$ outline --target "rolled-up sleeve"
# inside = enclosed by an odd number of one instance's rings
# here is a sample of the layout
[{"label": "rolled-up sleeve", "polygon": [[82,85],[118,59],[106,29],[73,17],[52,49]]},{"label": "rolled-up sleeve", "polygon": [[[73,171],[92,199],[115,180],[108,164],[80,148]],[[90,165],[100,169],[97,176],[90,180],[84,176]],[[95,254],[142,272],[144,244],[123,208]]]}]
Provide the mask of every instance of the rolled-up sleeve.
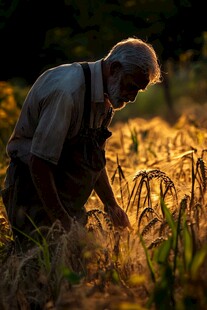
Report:
[{"label": "rolled-up sleeve", "polygon": [[71,117],[73,110],[74,105],[73,100],[70,94],[56,90],[52,93],[46,99],[41,102],[42,106],[40,111],[39,120],[38,124],[33,137],[31,148],[31,153],[54,164],[57,164],[60,157],[64,142],[66,138],[71,121]]}]

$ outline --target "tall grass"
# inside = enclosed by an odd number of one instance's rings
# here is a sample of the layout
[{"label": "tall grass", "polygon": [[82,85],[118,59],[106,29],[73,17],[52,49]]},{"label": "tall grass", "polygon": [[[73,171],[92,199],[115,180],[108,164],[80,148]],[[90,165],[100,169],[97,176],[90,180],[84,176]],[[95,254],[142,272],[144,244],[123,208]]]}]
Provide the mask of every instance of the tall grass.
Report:
[{"label": "tall grass", "polygon": [[86,205],[89,219],[87,226],[83,228],[74,221],[70,232],[65,232],[58,221],[51,227],[44,227],[39,230],[39,240],[30,240],[32,246],[26,251],[18,251],[13,246],[11,232],[2,205],[0,237],[1,246],[0,275],[0,310],[19,309],[54,309],[58,310],[67,309],[146,309],[205,310],[207,305],[207,278],[206,189],[206,178],[207,174],[206,161],[206,128],[199,126],[198,114],[186,114],[172,127],[158,117],[151,120],[135,119],[123,124],[114,126],[114,133],[107,146],[107,167],[118,202],[128,214],[133,230],[123,230],[115,229],[94,192]]}]

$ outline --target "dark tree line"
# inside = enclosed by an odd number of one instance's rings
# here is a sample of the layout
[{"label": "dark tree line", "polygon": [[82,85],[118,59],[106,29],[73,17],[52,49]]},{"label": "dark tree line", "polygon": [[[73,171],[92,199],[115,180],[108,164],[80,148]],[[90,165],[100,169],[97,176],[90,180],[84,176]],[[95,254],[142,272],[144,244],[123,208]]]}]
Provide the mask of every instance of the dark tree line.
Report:
[{"label": "dark tree line", "polygon": [[163,65],[169,58],[177,61],[182,53],[190,49],[193,51],[192,61],[200,58],[203,44],[203,32],[207,30],[205,19],[204,1],[200,0],[91,0],[85,1],[81,0],[0,0],[0,80],[7,80],[17,77],[25,79],[28,83],[32,83],[41,72],[47,68],[66,62],[97,59],[104,56],[114,43],[129,36],[137,36],[153,44]]}]

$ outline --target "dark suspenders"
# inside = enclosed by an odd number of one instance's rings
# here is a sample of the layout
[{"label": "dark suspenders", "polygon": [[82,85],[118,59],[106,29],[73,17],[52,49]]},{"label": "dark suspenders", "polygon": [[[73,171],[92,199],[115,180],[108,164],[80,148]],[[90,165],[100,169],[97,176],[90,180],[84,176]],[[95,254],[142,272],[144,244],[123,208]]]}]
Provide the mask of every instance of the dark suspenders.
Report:
[{"label": "dark suspenders", "polygon": [[84,124],[84,128],[89,128],[90,126],[90,121],[91,103],[91,72],[89,66],[87,62],[83,62],[79,64],[83,67],[82,68],[84,73],[85,79],[85,84],[86,88],[85,92],[84,103],[83,122],[82,123]]},{"label": "dark suspenders", "polygon": [[[80,64],[82,67],[84,74],[85,78],[85,82],[86,88],[84,100],[84,106],[83,119],[82,124],[84,124],[84,128],[89,128],[90,126],[90,122],[91,104],[91,72],[89,66],[87,62],[81,62]],[[104,120],[102,124],[102,127],[107,127],[107,124],[108,122],[111,118],[113,113],[113,109],[111,108],[110,108],[105,119]]]}]

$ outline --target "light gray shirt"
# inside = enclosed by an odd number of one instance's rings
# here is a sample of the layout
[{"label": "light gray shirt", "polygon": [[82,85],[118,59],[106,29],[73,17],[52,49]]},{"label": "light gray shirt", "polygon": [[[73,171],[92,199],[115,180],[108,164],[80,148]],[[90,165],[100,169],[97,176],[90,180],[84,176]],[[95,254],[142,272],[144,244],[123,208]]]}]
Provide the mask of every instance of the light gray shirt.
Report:
[{"label": "light gray shirt", "polygon": [[[10,157],[19,157],[23,162],[27,163],[31,153],[54,164],[58,163],[65,139],[69,139],[75,136],[78,132],[80,128],[83,114],[84,106],[85,81],[82,68],[79,63],[72,63],[58,66],[45,71],[36,81],[31,88],[25,100],[18,120],[11,137],[7,145],[7,152]],[[101,60],[89,63],[91,74],[91,97],[92,105],[90,121],[90,127],[95,128],[99,127],[106,115],[108,108],[107,104],[104,98],[103,81],[102,77]]]}]

